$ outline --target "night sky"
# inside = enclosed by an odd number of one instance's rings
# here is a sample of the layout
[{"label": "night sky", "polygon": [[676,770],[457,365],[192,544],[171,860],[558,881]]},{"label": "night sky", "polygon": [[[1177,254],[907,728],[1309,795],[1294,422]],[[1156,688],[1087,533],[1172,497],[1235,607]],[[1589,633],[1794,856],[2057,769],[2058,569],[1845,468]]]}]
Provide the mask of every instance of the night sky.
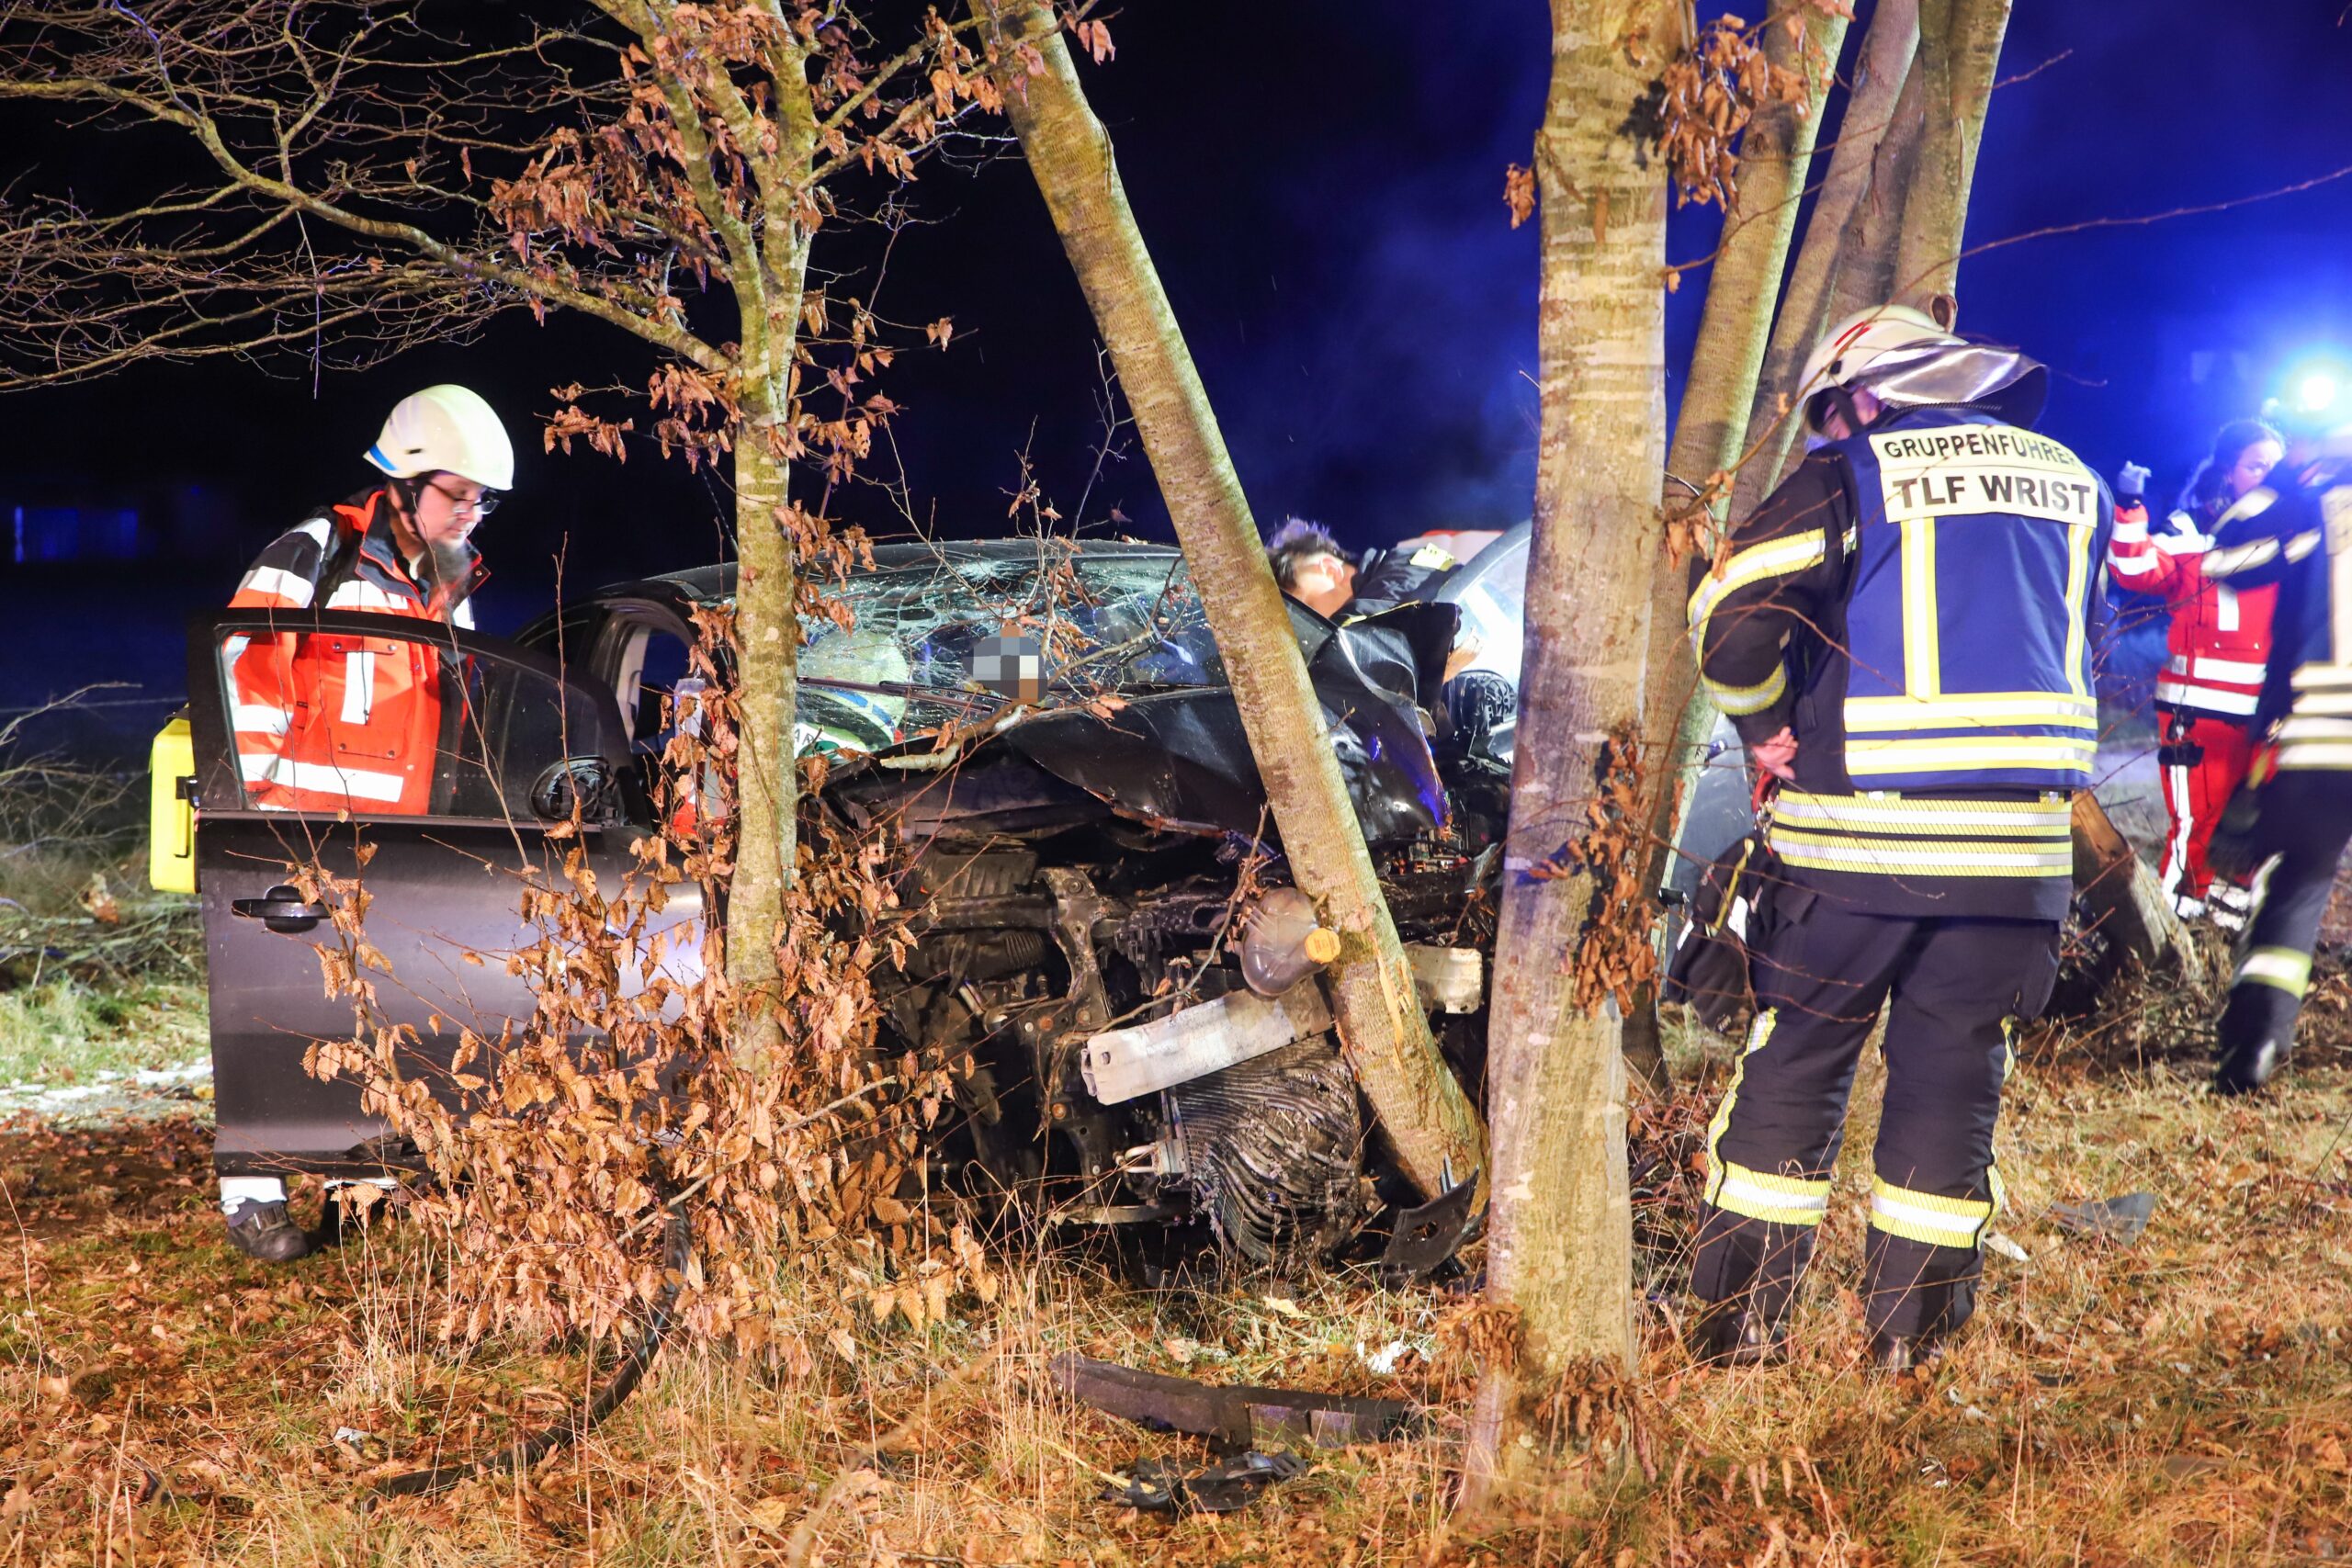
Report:
[{"label": "night sky", "polygon": [[[1539,0],[1131,3],[1114,16],[1118,59],[1084,73],[1261,524],[1301,512],[1363,546],[1436,526],[1503,525],[1526,516],[1532,486],[1535,231],[1509,230],[1500,195],[1505,164],[1526,157],[1545,88],[1548,14]],[[648,358],[611,328],[515,315],[470,345],[422,350],[368,374],[313,379],[300,363],[145,369],[87,388],[13,394],[0,403],[0,506],[196,482],[222,497],[232,521],[208,556],[143,568],[14,568],[0,550],[0,601],[15,634],[0,655],[0,709],[83,678],[182,685],[172,644],[187,612],[227,597],[244,558],[314,505],[365,483],[359,455],[396,397],[436,379],[466,380],[505,411],[526,450],[516,493],[481,537],[498,572],[481,604],[486,625],[509,627],[545,606],[560,547],[569,589],[716,558],[719,499],[710,483],[643,450],[628,463],[538,455],[535,420],[564,381],[641,380]],[[2233,201],[2352,166],[2352,29],[2342,0],[2265,0],[2224,7],[2182,0],[2020,0],[1996,94],[1968,231],[1973,247],[2051,228]],[[2028,348],[2058,372],[2046,428],[2104,470],[2134,457],[2176,487],[2219,421],[2246,413],[2300,356],[2335,345],[2352,362],[2352,178],[2223,212],[2025,240],[1962,263],[1962,329]],[[1093,333],[1027,172],[1009,157],[980,168],[927,167],[879,304],[905,323],[952,314],[959,333],[950,354],[909,353],[880,385],[904,410],[895,430],[917,505],[942,534],[999,531],[1024,446],[1054,502],[1076,511],[1100,432]],[[1148,468],[1133,441],[1088,496],[1083,521],[1100,525],[1114,504],[1141,536],[1168,536]],[[34,177],[76,152],[40,135],[13,141],[0,174]],[[1669,303],[1669,363],[1687,355],[1704,290],[1697,273]],[[1716,213],[1689,207],[1674,220],[1669,252],[1683,260],[1712,248]],[[876,493],[847,497],[842,513],[884,532],[899,527]]]}]

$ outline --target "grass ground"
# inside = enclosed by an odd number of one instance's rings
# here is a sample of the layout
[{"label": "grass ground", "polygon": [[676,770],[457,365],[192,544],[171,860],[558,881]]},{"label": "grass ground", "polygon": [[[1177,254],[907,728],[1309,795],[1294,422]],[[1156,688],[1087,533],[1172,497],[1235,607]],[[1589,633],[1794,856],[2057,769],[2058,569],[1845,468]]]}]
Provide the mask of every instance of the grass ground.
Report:
[{"label": "grass ground", "polygon": [[[1977,1321],[1930,1379],[1875,1383],[1856,1370],[1868,1085],[1788,1369],[1731,1372],[1693,1369],[1674,1337],[1701,1129],[1729,1066],[1723,1042],[1680,1042],[1680,1095],[1636,1116],[1645,1351],[1641,1464],[1499,1521],[1453,1521],[1447,1506],[1473,1370],[1452,1348],[1466,1297],[1323,1275],[1148,1291],[1083,1253],[1007,1258],[1008,1289],[922,1333],[866,1324],[837,1341],[838,1303],[809,1295],[807,1369],[789,1376],[682,1346],[605,1427],[526,1476],[474,1481],[439,1498],[365,1506],[368,1481],[559,1420],[586,1392],[587,1358],[494,1345],[458,1354],[425,1333],[440,1299],[434,1237],[396,1223],[289,1269],[264,1269],[229,1249],[215,1209],[202,1104],[162,1100],[141,1119],[0,1120],[0,1568],[38,1564],[1775,1564],[2322,1562],[2352,1557],[2352,1003],[2339,953],[2312,999],[2304,1048],[2283,1089],[2251,1103],[2211,1099],[2199,1009],[2156,994],[2096,1029],[2039,1036],[2013,1078],[1999,1147],[2013,1201],[2000,1225],[2025,1258],[1994,1255]],[[137,899],[136,840],[106,839],[101,863],[123,906],[111,926],[89,912],[89,840],[38,847],[86,814],[62,808],[5,852],[10,905],[0,923],[0,1083],[77,1084],[202,1055],[202,1010],[186,912]],[[1202,1446],[1069,1405],[1042,1374],[1065,1348],[1169,1373],[1411,1399],[1429,1416],[1420,1439],[1331,1452],[1240,1515],[1171,1520],[1100,1500],[1103,1482],[1140,1457],[1204,1460]],[[2053,1203],[2141,1190],[2160,1196],[2148,1234],[2131,1248],[2070,1236],[2050,1220]]]},{"label": "grass ground", "polygon": [[37,1088],[95,1083],[100,1074],[124,1075],[204,1060],[209,1048],[203,988],[193,981],[141,978],[125,982],[94,984],[68,974],[13,990],[0,990],[0,1097],[12,1088],[29,1093]]},{"label": "grass ground", "polygon": [[[1463,1297],[1328,1276],[1147,1292],[1078,1254],[1014,1261],[1004,1296],[922,1334],[864,1327],[850,1357],[815,1333],[805,1375],[773,1375],[709,1351],[675,1350],[606,1427],[527,1477],[473,1482],[441,1498],[362,1506],[366,1480],[558,1417],[583,1391],[582,1356],[436,1349],[420,1331],[435,1301],[432,1239],[395,1224],[288,1269],[262,1269],[227,1248],[209,1193],[209,1137],[197,1113],[96,1130],[14,1122],[0,1137],[0,1563],[2231,1563],[2328,1562],[2352,1553],[2352,1034],[2340,973],[2314,1002],[2315,1042],[2283,1090],[2250,1104],[2212,1100],[2188,1013],[2152,1003],[2131,1027],[2039,1039],[2014,1080],[2001,1145],[2014,1201],[2001,1225],[2027,1259],[1993,1257],[1976,1325],[1932,1378],[1886,1385],[1855,1369],[1863,1170],[1851,1156],[1789,1369],[1727,1372],[1693,1369],[1672,1337],[1677,1240],[1686,1234],[1697,1130],[1724,1067],[1685,1050],[1686,1095],[1641,1117],[1643,1234],[1661,1239],[1645,1322],[1648,1474],[1634,1466],[1521,1517],[1474,1527],[1448,1521],[1447,1500],[1471,1371],[1446,1348]],[[1430,1416],[1424,1439],[1335,1452],[1239,1516],[1170,1520],[1098,1500],[1104,1478],[1143,1455],[1202,1458],[1200,1446],[1069,1405],[1040,1375],[1061,1348],[1186,1375],[1411,1398]],[[2129,1248],[2069,1236],[2048,1219],[2052,1202],[2138,1190],[2161,1198],[2147,1235]]]}]

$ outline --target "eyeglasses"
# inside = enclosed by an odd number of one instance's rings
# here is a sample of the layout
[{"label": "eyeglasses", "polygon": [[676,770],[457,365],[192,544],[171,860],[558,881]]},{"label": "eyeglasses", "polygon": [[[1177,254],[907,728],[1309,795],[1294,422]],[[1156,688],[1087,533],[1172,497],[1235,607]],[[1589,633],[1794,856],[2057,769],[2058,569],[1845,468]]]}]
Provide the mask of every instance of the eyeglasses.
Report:
[{"label": "eyeglasses", "polygon": [[478,520],[487,518],[497,507],[503,498],[501,492],[485,489],[471,496],[461,496],[435,482],[427,480],[424,487],[439,493],[448,502],[454,513],[469,513]]}]

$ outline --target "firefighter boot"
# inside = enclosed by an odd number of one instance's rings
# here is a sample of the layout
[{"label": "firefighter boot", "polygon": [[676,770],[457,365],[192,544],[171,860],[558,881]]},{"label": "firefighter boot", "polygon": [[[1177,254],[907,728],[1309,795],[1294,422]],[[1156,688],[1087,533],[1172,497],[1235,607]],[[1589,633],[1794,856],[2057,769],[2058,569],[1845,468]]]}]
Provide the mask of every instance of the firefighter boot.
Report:
[{"label": "firefighter boot", "polygon": [[314,1249],[310,1234],[294,1222],[284,1201],[243,1201],[228,1217],[229,1240],[241,1253],[265,1263],[284,1263],[308,1256]]},{"label": "firefighter boot", "polygon": [[1783,1364],[1790,1357],[1784,1320],[1742,1301],[1706,1304],[1691,1326],[1688,1341],[1694,1359],[1703,1366],[1750,1367]]},{"label": "firefighter boot", "polygon": [[1944,1348],[1939,1336],[1908,1336],[1882,1332],[1871,1335],[1869,1349],[1867,1368],[1873,1375],[1894,1378],[1928,1371],[1943,1359]]},{"label": "firefighter boot", "polygon": [[[2229,994],[2217,1030],[2220,1058],[2213,1089],[2218,1095],[2233,1096],[2259,1091],[2284,1071],[2288,1064],[2309,960],[2301,953],[2262,945],[2242,950],[2238,976]],[[2258,919],[2275,911],[2267,908],[2257,911]]]},{"label": "firefighter boot", "polygon": [[2215,1092],[2226,1096],[2243,1095],[2261,1089],[2286,1066],[2290,1052],[2290,1043],[2269,1034],[2230,1046],[2223,1054],[2215,1079]]}]

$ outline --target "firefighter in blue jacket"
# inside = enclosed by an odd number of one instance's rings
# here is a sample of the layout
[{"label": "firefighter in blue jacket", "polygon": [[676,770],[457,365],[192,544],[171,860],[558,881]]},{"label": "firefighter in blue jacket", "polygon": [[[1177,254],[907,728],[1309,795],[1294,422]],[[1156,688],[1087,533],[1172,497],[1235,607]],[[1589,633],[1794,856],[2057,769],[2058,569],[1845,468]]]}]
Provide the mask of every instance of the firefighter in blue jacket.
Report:
[{"label": "firefighter in blue jacket", "polygon": [[2256,870],[2252,906],[2218,1032],[2221,1059],[2215,1088],[2227,1095],[2260,1089],[2285,1065],[2311,970],[2312,948],[2352,828],[2352,427],[2338,428],[2288,412],[2289,454],[2265,484],[2246,493],[2220,518],[2203,567],[2208,578],[2238,588],[2279,584],[2264,687],[2255,723],[2266,739],[2248,780],[2223,819],[2224,849]]},{"label": "firefighter in blue jacket", "polygon": [[1693,1267],[1700,1355],[1729,1363],[1779,1359],[1792,1296],[1828,1204],[1849,1091],[1861,1048],[1883,1006],[1888,1071],[1866,1248],[1866,1310],[1874,1364],[1894,1373],[1925,1363],[1972,1313],[1984,1238],[2002,1201],[1992,1139],[2015,1028],[2047,1005],[2071,892],[2070,796],[2091,784],[2097,729],[2087,622],[2111,519],[2106,487],[2070,450],[2030,431],[2046,394],[2047,370],[2019,354],[1965,343],[1917,310],[1887,305],[1843,322],[1815,348],[1804,374],[1806,425],[1821,444],[1693,575],[1689,615],[1704,685],[1779,787],[1767,835],[1785,871],[1766,931],[1750,942],[1758,1015],[1709,1137],[1710,1173]]}]

